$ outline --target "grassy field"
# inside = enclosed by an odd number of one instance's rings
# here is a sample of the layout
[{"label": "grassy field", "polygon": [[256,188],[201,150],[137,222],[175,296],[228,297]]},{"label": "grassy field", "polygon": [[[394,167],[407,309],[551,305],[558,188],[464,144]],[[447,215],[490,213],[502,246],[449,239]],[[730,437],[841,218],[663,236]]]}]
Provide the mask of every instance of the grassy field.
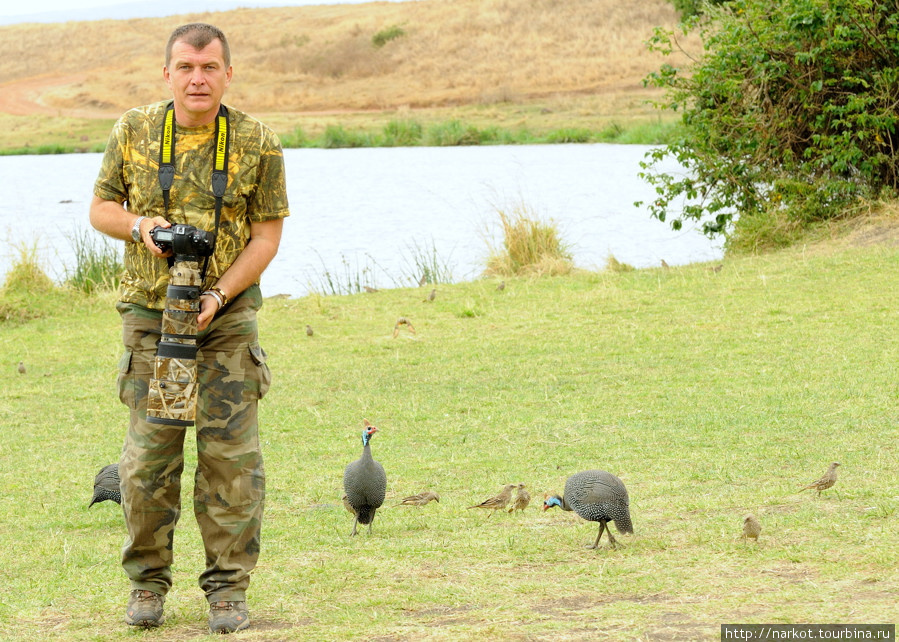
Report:
[{"label": "grassy field", "polygon": [[[161,75],[165,42],[174,26],[196,19],[221,25],[231,40],[235,76],[225,101],[264,119],[283,136],[293,136],[298,129],[310,140],[336,125],[359,133],[379,132],[390,120],[413,120],[425,126],[459,120],[479,129],[492,127],[539,137],[560,129],[606,132],[658,125],[660,116],[647,104],[659,94],[642,86],[642,80],[666,60],[644,46],[656,26],[674,27],[678,17],[666,0],[638,0],[629,3],[601,0],[430,0],[241,10],[150,19],[0,26],[0,151],[52,151],[95,150],[104,144],[113,120],[130,107],[169,97]],[[670,62],[678,65],[686,60],[675,56]]]},{"label": "grassy field", "polygon": [[[268,300],[259,321],[276,382],[260,408],[269,487],[262,559],[250,589],[253,627],[241,640],[716,640],[720,623],[895,623],[899,554],[899,442],[897,313],[894,298],[899,245],[870,229],[841,240],[762,256],[728,258],[718,272],[705,265],[615,273],[586,273],[536,280],[510,279],[501,293],[492,279],[439,287],[435,301],[425,304],[422,289],[401,289],[351,296]],[[118,456],[126,419],[114,389],[121,331],[111,296],[49,293],[44,317],[1,325],[0,424],[0,560],[5,571],[0,611],[0,639],[133,640],[121,618],[128,587],[118,561],[124,526],[118,507],[108,502],[86,510],[95,471]],[[635,534],[618,549],[585,550],[597,528],[572,514],[538,509],[544,492],[560,491],[568,475],[594,467],[620,475],[630,491]],[[202,550],[190,511],[192,453],[184,477],[185,514],[176,539],[175,585],[167,603],[168,623],[148,637],[157,640],[203,639],[206,609],[195,580],[202,568]],[[349,538],[352,519],[340,504],[342,467],[360,455],[363,417],[379,426],[372,451],[388,472],[388,499],[371,533]],[[517,482],[526,483],[535,500],[524,513],[488,515],[466,508]],[[797,490],[823,473],[830,461],[840,461],[840,481],[820,497]],[[439,490],[443,501],[420,509],[393,506],[402,497],[426,489]],[[742,517],[752,511],[764,526],[758,544],[740,539]],[[417,332],[391,336],[399,316],[409,318]]]}]

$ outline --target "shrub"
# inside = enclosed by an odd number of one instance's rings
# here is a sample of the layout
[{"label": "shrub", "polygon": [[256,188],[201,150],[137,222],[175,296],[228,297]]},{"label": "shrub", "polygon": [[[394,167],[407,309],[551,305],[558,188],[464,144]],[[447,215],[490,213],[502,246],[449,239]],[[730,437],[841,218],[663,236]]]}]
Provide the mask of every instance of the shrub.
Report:
[{"label": "shrub", "polygon": [[477,145],[481,143],[481,135],[475,126],[467,126],[456,120],[445,123],[434,125],[429,128],[426,137],[426,144],[430,146],[452,146]]},{"label": "shrub", "polygon": [[[707,53],[684,71],[667,64],[646,81],[666,90],[663,108],[681,112],[682,130],[669,145],[649,152],[641,176],[655,187],[658,197],[649,205],[651,215],[680,229],[684,219],[695,220],[710,237],[731,233],[735,227],[771,209],[802,225],[837,216],[855,201],[887,195],[899,188],[899,113],[895,108],[899,95],[899,17],[894,4],[878,0],[785,0],[773,11],[769,3],[758,0],[739,0],[708,9],[707,18],[693,20],[686,28],[699,30]],[[650,47],[669,55],[676,47],[675,34],[658,30]],[[673,158],[688,171],[677,176],[658,169]]]},{"label": "shrub", "polygon": [[395,146],[413,146],[417,145],[421,142],[422,134],[422,127],[420,123],[409,120],[391,120],[384,128],[384,146],[392,147]]},{"label": "shrub", "polygon": [[405,35],[405,31],[400,25],[392,25],[377,32],[372,38],[372,44],[377,48],[383,47],[389,41],[396,39]]},{"label": "shrub", "polygon": [[321,146],[328,149],[370,147],[372,143],[366,134],[357,132],[352,132],[339,125],[328,125],[322,136]]},{"label": "shrub", "polygon": [[555,144],[580,143],[586,143],[591,141],[593,134],[590,130],[579,128],[564,128],[549,132],[546,138],[547,142]]}]

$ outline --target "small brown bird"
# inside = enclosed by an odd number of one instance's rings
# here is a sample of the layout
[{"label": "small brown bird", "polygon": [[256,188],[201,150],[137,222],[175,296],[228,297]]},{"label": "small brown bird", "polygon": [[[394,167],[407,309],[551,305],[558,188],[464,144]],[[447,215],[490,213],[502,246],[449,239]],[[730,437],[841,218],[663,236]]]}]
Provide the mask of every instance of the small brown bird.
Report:
[{"label": "small brown bird", "polygon": [[495,288],[499,291],[503,291],[504,290],[506,285],[505,282],[506,281],[501,281],[497,286],[497,288]]},{"label": "small brown bird", "polygon": [[512,514],[515,510],[523,511],[528,506],[531,499],[529,492],[525,488],[527,487],[522,482],[517,485],[518,490],[514,501],[512,505],[507,511]]},{"label": "small brown bird", "polygon": [[661,259],[661,266],[662,268],[667,270],[670,267],[664,259]]},{"label": "small brown bird", "polygon": [[840,463],[835,462],[830,464],[830,466],[822,477],[814,482],[802,488],[799,492],[810,489],[814,489],[817,490],[817,496],[820,496],[821,492],[832,487],[837,480],[837,469],[840,465]]},{"label": "small brown bird", "polygon": [[393,334],[393,338],[397,337],[400,331],[401,326],[406,326],[412,334],[415,334],[415,330],[410,321],[404,317],[400,317],[397,321],[394,328]]},{"label": "small brown bird", "polygon": [[718,264],[718,265],[708,268],[710,271],[715,272],[715,273],[720,272],[723,267],[723,264]]},{"label": "small brown bird", "polygon": [[436,289],[432,289],[425,301],[429,302],[433,302],[435,300],[436,296]]},{"label": "small brown bird", "polygon": [[420,279],[418,283],[419,287],[422,287],[427,284],[428,281],[427,274],[423,274]]},{"label": "small brown bird", "polygon": [[367,286],[363,286],[364,291],[367,293],[375,293],[379,291],[378,289],[373,287]]},{"label": "small brown bird", "polygon": [[762,527],[758,519],[752,514],[748,514],[744,517],[743,524],[743,538],[758,540]]},{"label": "small brown bird", "polygon": [[25,365],[24,362],[20,361],[18,363],[17,369],[19,374],[26,374],[27,370]]},{"label": "small brown bird", "polygon": [[510,501],[512,492],[517,486],[517,484],[507,484],[499,494],[480,503],[467,508],[481,508],[494,510],[504,510]]},{"label": "small brown bird", "polygon": [[423,506],[427,504],[431,501],[435,501],[440,502],[440,498],[438,493],[431,491],[426,491],[418,494],[406,497],[397,505]]},{"label": "small brown bird", "polygon": [[307,336],[311,337],[315,334],[311,326],[307,324],[305,327],[305,331]]}]

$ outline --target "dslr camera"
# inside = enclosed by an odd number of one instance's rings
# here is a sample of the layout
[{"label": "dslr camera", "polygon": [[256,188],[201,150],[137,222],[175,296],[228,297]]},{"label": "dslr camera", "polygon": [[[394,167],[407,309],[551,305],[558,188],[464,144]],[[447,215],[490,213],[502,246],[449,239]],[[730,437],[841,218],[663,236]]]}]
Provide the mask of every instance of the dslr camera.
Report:
[{"label": "dslr camera", "polygon": [[168,228],[157,226],[150,230],[149,234],[158,248],[163,251],[168,250],[172,251],[177,260],[182,257],[188,260],[192,257],[206,257],[212,254],[215,244],[215,234],[187,224],[176,224]]}]

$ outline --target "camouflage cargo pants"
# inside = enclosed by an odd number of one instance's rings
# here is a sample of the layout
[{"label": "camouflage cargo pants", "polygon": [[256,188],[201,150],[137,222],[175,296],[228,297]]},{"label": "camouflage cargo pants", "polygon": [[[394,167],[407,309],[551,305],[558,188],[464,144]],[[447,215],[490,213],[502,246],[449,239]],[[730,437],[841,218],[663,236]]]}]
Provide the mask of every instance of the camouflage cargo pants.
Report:
[{"label": "camouflage cargo pants", "polygon": [[146,589],[165,595],[171,586],[174,531],[180,515],[181,474],[184,467],[183,447],[186,430],[196,430],[197,464],[193,502],[205,549],[206,567],[198,582],[210,601],[242,601],[259,554],[265,479],[257,425],[257,402],[269,388],[270,375],[257,335],[256,312],[263,302],[257,286],[243,293],[198,336],[197,366],[199,391],[195,426],[188,427],[153,424],[146,421],[147,394],[160,333],[161,312],[122,302],[117,307],[122,317],[124,350],[117,384],[121,400],[130,408],[130,422],[120,462],[122,501],[128,532],[123,551],[123,566],[134,589]]}]

